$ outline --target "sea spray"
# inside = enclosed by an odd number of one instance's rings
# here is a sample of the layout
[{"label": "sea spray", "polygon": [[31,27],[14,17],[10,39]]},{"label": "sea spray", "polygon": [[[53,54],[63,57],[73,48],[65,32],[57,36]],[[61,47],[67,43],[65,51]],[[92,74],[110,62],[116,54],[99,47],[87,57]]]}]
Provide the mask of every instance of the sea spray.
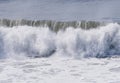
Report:
[{"label": "sea spray", "polygon": [[49,57],[53,55],[56,56],[56,55],[61,56],[68,56],[77,58],[86,57],[96,57],[98,58],[111,57],[115,55],[120,55],[120,25],[116,23],[111,23],[105,26],[101,26],[101,27],[88,30],[86,30],[81,28],[77,28],[69,27],[65,29],[67,30],[59,30],[57,33],[53,31],[47,27],[40,27],[40,28],[32,26],[15,26],[11,28],[6,27],[6,28],[3,26],[0,27],[0,56],[3,57],[12,57],[17,56],[36,57]]}]

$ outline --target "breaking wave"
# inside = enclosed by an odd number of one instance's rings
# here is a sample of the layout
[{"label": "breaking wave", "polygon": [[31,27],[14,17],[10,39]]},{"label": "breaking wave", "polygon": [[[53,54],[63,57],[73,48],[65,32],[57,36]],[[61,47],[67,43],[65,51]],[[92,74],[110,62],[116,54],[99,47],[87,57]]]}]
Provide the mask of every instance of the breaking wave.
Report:
[{"label": "breaking wave", "polygon": [[21,26],[25,26],[26,24],[26,26],[41,27],[49,27],[50,30],[51,28],[51,30],[56,32],[62,29],[64,30],[69,27],[78,28],[86,29],[97,28],[99,26],[103,26],[107,24],[108,23],[103,22],[91,21],[69,21],[63,22],[65,21],[59,21],[45,20],[28,20],[24,19],[18,20],[14,20],[4,19],[0,19],[0,26],[8,27]]},{"label": "breaking wave", "polygon": [[37,26],[32,26],[24,25],[26,26],[21,25],[17,26],[12,26],[10,29],[10,26],[1,26],[0,29],[0,57],[2,58],[16,56],[38,57],[42,57],[59,56],[68,56],[77,58],[86,57],[95,57],[99,58],[110,57],[117,55],[119,56],[120,54],[120,25],[116,23],[109,23],[109,24],[102,26],[97,27],[99,28],[93,28],[88,30],[81,28],[76,28],[72,26],[69,26],[64,30],[61,29],[56,32],[53,30],[51,30],[49,26],[41,26],[35,27]]}]

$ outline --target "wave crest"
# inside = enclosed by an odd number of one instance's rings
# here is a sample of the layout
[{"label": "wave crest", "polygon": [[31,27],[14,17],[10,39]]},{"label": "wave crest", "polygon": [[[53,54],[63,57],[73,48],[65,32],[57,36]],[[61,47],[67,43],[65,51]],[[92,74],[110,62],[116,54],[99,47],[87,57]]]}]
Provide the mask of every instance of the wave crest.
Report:
[{"label": "wave crest", "polygon": [[0,30],[0,56],[3,57],[20,56],[39,57],[48,57],[53,55],[56,56],[56,55],[63,56],[70,56],[78,58],[85,57],[96,57],[100,58],[107,57],[111,57],[115,55],[120,55],[120,25],[119,25],[116,23],[112,23],[105,26],[102,26],[96,29],[84,30],[80,28],[76,28],[70,27],[66,28],[66,30],[61,30],[56,33],[57,32],[52,31],[47,27],[43,27],[39,28],[30,26],[15,26],[12,28],[7,28],[1,27]]}]

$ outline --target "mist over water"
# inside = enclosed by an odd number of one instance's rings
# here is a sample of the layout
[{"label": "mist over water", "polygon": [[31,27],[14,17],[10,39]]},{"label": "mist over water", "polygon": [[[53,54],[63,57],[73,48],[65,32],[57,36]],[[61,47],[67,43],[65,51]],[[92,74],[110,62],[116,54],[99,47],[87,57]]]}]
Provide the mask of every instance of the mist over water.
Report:
[{"label": "mist over water", "polygon": [[37,20],[35,19],[42,20],[64,20],[62,21],[69,20],[112,20],[119,21],[120,11],[119,12],[120,5],[119,7],[120,0],[66,0],[68,1],[62,0],[0,0],[0,18],[20,19],[22,18],[27,19],[32,19]]}]

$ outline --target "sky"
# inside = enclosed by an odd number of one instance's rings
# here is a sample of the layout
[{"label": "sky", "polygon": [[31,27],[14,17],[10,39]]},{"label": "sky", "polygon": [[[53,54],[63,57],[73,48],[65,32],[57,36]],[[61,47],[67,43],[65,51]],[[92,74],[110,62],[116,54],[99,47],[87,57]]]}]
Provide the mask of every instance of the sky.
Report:
[{"label": "sky", "polygon": [[46,20],[112,20],[119,20],[120,16],[120,0],[0,0],[0,18],[18,19],[23,19]]}]

